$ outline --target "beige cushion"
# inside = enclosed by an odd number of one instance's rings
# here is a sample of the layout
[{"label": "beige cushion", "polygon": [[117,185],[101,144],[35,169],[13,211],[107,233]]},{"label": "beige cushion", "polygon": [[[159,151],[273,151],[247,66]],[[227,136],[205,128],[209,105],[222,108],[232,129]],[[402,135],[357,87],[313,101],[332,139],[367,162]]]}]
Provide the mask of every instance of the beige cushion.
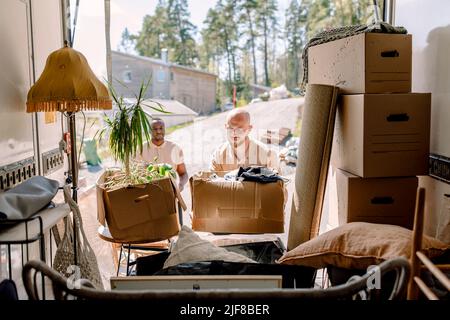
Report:
[{"label": "beige cushion", "polygon": [[[391,225],[366,223],[362,222],[353,222],[341,226],[323,234],[298,246],[285,254],[279,260],[280,263],[308,266],[316,268],[321,268],[329,266],[333,266],[351,269],[366,269],[368,266],[378,264],[393,257],[401,257],[410,258],[412,231],[402,227]],[[423,251],[431,258],[438,256],[448,249],[448,245],[434,238],[424,236],[422,244]]]},{"label": "beige cushion", "polygon": [[189,227],[183,226],[179,234],[178,239],[173,247],[169,256],[164,265],[165,268],[183,263],[218,260],[230,262],[234,262],[255,263],[255,261],[249,258],[239,254],[227,251],[226,249],[216,246],[207,240],[203,240],[193,231]]}]

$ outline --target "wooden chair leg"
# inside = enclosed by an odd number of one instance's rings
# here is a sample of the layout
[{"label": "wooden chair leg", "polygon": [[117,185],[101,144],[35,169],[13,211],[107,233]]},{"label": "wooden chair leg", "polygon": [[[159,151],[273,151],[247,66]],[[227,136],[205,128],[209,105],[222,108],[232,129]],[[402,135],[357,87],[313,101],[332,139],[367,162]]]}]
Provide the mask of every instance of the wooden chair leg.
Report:
[{"label": "wooden chair leg", "polygon": [[112,251],[113,261],[115,269],[116,270],[118,270],[120,263],[120,261],[118,257],[118,248],[119,250],[118,244],[114,243],[111,243],[111,247]]},{"label": "wooden chair leg", "polygon": [[421,250],[422,244],[423,228],[424,216],[425,194],[425,188],[419,188],[417,192],[415,210],[413,234],[411,249],[411,255],[410,259],[411,267],[411,271],[410,278],[408,283],[407,298],[409,300],[417,300],[418,298],[419,290],[414,278],[420,276],[420,261],[416,253]]}]

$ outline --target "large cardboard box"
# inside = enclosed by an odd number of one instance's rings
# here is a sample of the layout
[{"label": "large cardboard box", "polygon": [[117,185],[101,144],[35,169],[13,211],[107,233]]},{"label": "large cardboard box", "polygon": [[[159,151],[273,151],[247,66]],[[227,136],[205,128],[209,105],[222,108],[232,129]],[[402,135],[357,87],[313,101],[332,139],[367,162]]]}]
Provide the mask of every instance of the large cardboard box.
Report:
[{"label": "large cardboard box", "polygon": [[343,94],[375,93],[405,93],[411,91],[412,47],[412,35],[396,34],[364,33],[358,35],[314,46],[308,49],[308,82],[314,84],[337,85]]},{"label": "large cardboard box", "polygon": [[190,184],[192,200],[192,210],[193,214],[192,225],[193,229],[197,231],[204,231],[216,233],[284,233],[284,212],[285,202],[284,183],[281,181],[266,184],[244,181],[226,181],[220,178],[211,178],[212,172],[201,172],[190,178]]},{"label": "large cardboard box", "polygon": [[342,170],[337,169],[338,216],[339,224],[358,221],[363,222],[398,225],[410,229],[413,227],[416,192],[418,185],[418,177],[388,178],[361,178]]},{"label": "large cardboard box", "polygon": [[345,170],[361,177],[386,177],[405,176],[428,175],[428,167],[430,128],[431,93],[410,93],[408,94],[382,94],[342,95],[338,104],[338,112],[335,130],[334,139],[332,162],[335,167]]},{"label": "large cardboard box", "polygon": [[177,234],[180,229],[177,212],[176,203],[176,198],[180,199],[182,206],[186,207],[173,182],[170,178],[160,179],[150,183],[112,190],[106,190],[103,186],[107,173],[104,173],[97,182],[97,201],[98,219],[101,224],[108,227],[109,231],[116,242],[135,243],[141,243],[157,241],[167,239]]}]

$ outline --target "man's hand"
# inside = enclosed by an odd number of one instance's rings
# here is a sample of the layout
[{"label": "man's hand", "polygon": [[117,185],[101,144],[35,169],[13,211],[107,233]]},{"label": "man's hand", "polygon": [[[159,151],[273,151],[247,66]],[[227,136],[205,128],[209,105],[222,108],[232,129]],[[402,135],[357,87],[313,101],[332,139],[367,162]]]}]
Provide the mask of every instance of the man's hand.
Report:
[{"label": "man's hand", "polygon": [[184,185],[188,182],[188,176],[185,164],[183,163],[177,166],[176,170],[178,174],[179,178],[179,188],[180,192],[184,189]]}]

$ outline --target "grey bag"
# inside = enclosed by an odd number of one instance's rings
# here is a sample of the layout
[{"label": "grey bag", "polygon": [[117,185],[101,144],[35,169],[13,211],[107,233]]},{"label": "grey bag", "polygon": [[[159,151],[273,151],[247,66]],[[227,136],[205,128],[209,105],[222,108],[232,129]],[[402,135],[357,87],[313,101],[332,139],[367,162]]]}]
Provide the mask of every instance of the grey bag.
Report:
[{"label": "grey bag", "polygon": [[[83,227],[83,223],[78,204],[70,197],[70,187],[67,185],[63,187],[65,201],[67,202],[73,214],[73,222],[71,221],[70,217],[64,217],[65,230],[63,238],[59,242],[55,255],[53,264],[53,268],[68,278],[76,280],[81,279],[87,279],[92,285],[98,289],[103,289],[103,284],[95,254],[89,243]],[[74,239],[74,232],[76,233],[77,266],[75,266]],[[75,224],[75,231],[74,227],[72,223]]]},{"label": "grey bag", "polygon": [[3,193],[0,193],[0,219],[26,219],[30,217],[47,206],[52,200],[58,191],[59,185],[57,181],[48,179],[42,176],[35,176],[23,182],[17,186]]}]

